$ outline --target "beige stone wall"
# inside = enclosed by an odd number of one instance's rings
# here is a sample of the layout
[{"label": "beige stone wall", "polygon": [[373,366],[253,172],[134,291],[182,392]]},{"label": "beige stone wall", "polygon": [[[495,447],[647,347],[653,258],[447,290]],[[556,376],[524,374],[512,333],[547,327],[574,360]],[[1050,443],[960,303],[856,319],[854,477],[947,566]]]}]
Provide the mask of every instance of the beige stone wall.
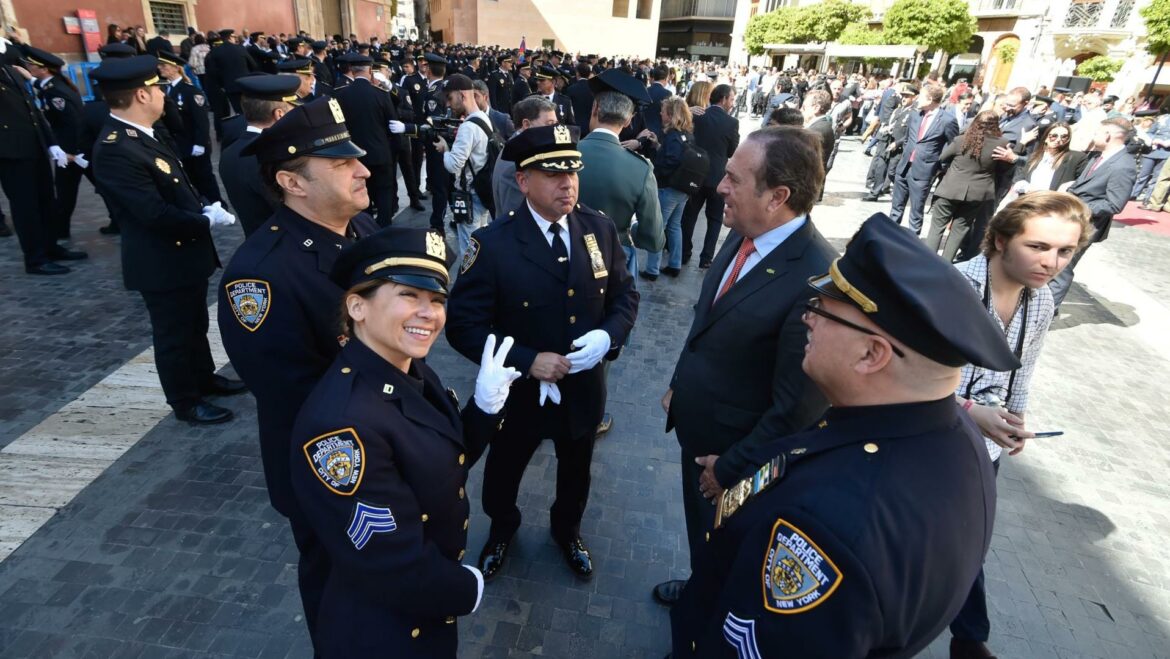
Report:
[{"label": "beige stone wall", "polygon": [[[476,6],[475,14],[468,12],[462,18],[475,18],[475,29],[460,33],[461,22],[457,17],[456,40],[473,41],[482,44],[497,44],[513,48],[518,47],[522,36],[530,49],[540,48],[543,40],[554,40],[556,49],[570,52],[593,53],[598,55],[653,57],[656,44],[661,0],[643,1],[643,7],[649,8],[649,18],[641,19],[635,18],[639,1],[629,0],[627,17],[612,17],[614,0],[463,0]],[[454,0],[440,0],[447,4]]]}]

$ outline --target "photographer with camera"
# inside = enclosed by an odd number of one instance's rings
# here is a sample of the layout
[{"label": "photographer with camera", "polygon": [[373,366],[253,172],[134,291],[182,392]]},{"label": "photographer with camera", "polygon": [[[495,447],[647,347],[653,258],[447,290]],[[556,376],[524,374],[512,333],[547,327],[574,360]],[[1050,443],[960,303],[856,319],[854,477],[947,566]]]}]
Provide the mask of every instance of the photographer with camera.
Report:
[{"label": "photographer with camera", "polygon": [[441,154],[444,168],[456,178],[450,196],[453,219],[456,226],[458,259],[462,259],[474,231],[490,222],[492,218],[481,194],[477,192],[474,182],[476,174],[485,168],[488,162],[488,144],[493,135],[489,116],[477,105],[472,80],[463,74],[454,74],[447,79],[446,86],[447,103],[453,117],[464,121],[455,134],[454,143],[450,146],[441,134],[436,131],[433,143],[436,152]]}]

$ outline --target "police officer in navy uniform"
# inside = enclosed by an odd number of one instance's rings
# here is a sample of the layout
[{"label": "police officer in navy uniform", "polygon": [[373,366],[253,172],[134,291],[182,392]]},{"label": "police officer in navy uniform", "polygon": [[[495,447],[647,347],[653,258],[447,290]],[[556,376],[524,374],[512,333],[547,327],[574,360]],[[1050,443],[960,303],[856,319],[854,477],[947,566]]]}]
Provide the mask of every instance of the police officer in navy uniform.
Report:
[{"label": "police officer in navy uniform", "polygon": [[154,56],[139,56],[105,61],[90,75],[100,86],[112,113],[94,150],[94,166],[99,190],[117,215],[122,234],[121,245],[123,279],[126,288],[141,293],[152,324],[155,362],[166,399],[180,419],[198,425],[224,422],[232,418],[232,411],[205,401],[207,395],[237,395],[247,390],[242,383],[216,374],[208,340],[207,288],[209,275],[220,265],[209,227],[235,223],[235,218],[218,204],[207,205],[189,180],[178,155],[157,139],[152,125],[162,116],[166,94],[159,88],[158,61]]},{"label": "police officer in navy uniform", "polygon": [[506,144],[501,158],[517,163],[517,181],[527,201],[518,208],[503,210],[495,222],[473,234],[451,297],[447,338],[453,347],[471,360],[479,359],[479,349],[490,332],[512,336],[517,340],[507,362],[523,374],[508,402],[509,422],[492,444],[485,467],[482,501],[485,512],[492,518],[491,530],[479,562],[486,578],[498,574],[521,519],[516,500],[523,472],[543,439],[553,439],[558,462],[557,497],[551,509],[551,531],[572,571],[581,578],[590,578],[594,567],[580,535],[580,523],[589,493],[593,439],[604,411],[606,396],[602,358],[616,359],[635,321],[639,301],[613,221],[577,203],[577,173],[583,167],[571,127],[549,126],[525,129]]},{"label": "police officer in navy uniform", "polygon": [[159,72],[165,82],[162,87],[167,97],[163,120],[163,124],[171,134],[185,169],[196,188],[202,196],[212,201],[223,201],[211,162],[211,124],[208,116],[206,96],[187,80],[184,70],[187,61],[170,51],[159,51]]},{"label": "police officer in navy uniform", "polygon": [[247,127],[242,136],[224,149],[220,158],[219,168],[229,200],[238,217],[245,236],[255,233],[281,206],[281,198],[261,176],[260,165],[254,154],[246,155],[242,153],[259,135],[300,103],[295,93],[301,82],[298,76],[284,74],[251,76],[238,80],[242,92],[241,104]]},{"label": "police officer in navy uniform", "polygon": [[365,153],[350,140],[340,107],[334,99],[323,99],[293,109],[258,135],[240,154],[257,158],[264,180],[282,200],[279,209],[240,246],[226,269],[219,290],[218,322],[225,349],[235,369],[249,386],[257,402],[260,447],[269,497],[275,510],[287,517],[299,552],[299,586],[307,625],[318,651],[317,614],[330,566],[328,555],[297,503],[290,483],[288,452],[293,422],[301,404],[341,348],[337,320],[343,290],[328,277],[343,247],[377,231],[376,222],[362,211],[369,204],[364,181],[368,173],[357,159]]},{"label": "police officer in navy uniform", "polygon": [[[428,86],[427,79],[417,68],[417,64],[413,58],[405,58],[401,64],[403,74],[399,81],[401,92],[405,95],[402,115],[410,117],[417,123],[423,104],[424,89]],[[423,172],[425,147],[419,139],[408,139],[409,145],[411,166],[416,175],[416,187],[421,190],[421,177]],[[420,192],[419,199],[426,199],[426,194]]]},{"label": "police officer in navy uniform", "polygon": [[534,93],[548,98],[556,107],[557,118],[560,123],[566,125],[576,125],[576,120],[571,99],[560,92],[556,90],[556,80],[561,77],[561,71],[549,65],[541,65],[534,75],[537,87]]},{"label": "police officer in navy uniform", "polygon": [[324,658],[381,657],[432,659],[455,659],[458,645],[456,617],[474,612],[483,598],[483,576],[476,568],[463,564],[470,513],[466,490],[468,471],[504,421],[501,413],[517,371],[504,366],[512,341],[505,337],[496,351],[495,336],[486,338],[473,398],[460,412],[456,398],[424,360],[443,327],[448,283],[447,249],[441,235],[427,230],[388,227],[344,250],[331,271],[334,284],[345,290],[342,312],[347,342],[303,405],[297,417],[288,451],[295,494],[334,565],[322,599],[317,630],[319,652]]},{"label": "police officer in navy uniform", "polygon": [[969,285],[953,267],[928,250],[912,232],[879,214],[866,221],[825,275],[810,279],[810,299],[803,317],[810,336],[803,367],[833,406],[815,428],[765,444],[755,457],[758,467],[725,492],[708,483],[704,492],[716,506],[715,524],[682,597],[672,608],[673,657],[914,657],[944,629],[962,606],[991,540],[996,495],[992,468],[981,435],[954,398],[962,364],[969,362],[998,370],[1017,368],[1019,361]]},{"label": "police officer in navy uniform", "polygon": [[487,82],[491,107],[505,113],[510,116],[513,103],[513,90],[515,83],[511,69],[514,63],[514,57],[509,53],[500,56],[497,61],[499,68],[488,75]]},{"label": "police officer in navy uniform", "polygon": [[[452,184],[452,177],[446,170],[443,163],[443,154],[436,150],[434,140],[427,136],[414,132],[406,133],[424,146],[426,162],[427,188],[431,195],[431,204],[430,227],[438,232],[445,233],[445,228],[443,223]],[[415,124],[428,123],[428,119],[441,117],[449,113],[446,101],[446,88],[445,83],[447,60],[441,56],[433,53],[427,53],[425,57],[427,82],[421,98],[420,106],[415,108]]]},{"label": "police officer in navy uniform", "polygon": [[290,58],[277,63],[277,69],[279,74],[296,75],[300,80],[300,84],[295,91],[300,103],[306,104],[322,97],[331,96],[332,90],[323,82],[316,78],[316,71],[312,61],[304,58]]},{"label": "police officer in navy uniform", "polygon": [[326,60],[329,57],[326,52],[327,44],[325,41],[320,40],[312,42],[312,51],[310,58],[313,63],[315,77],[319,81],[327,85],[329,89],[333,89],[333,74],[330,65]]}]

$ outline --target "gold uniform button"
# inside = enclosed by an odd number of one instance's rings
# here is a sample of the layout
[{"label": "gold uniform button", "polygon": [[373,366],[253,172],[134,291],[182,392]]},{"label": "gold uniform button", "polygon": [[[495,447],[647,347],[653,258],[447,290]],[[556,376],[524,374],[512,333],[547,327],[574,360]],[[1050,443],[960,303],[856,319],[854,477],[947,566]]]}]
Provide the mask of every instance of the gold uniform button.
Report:
[{"label": "gold uniform button", "polygon": [[530,304],[526,301],[525,300],[522,304],[523,307],[527,308],[529,305]]},{"label": "gold uniform button", "polygon": [[573,289],[569,289],[567,292],[567,294],[569,297],[573,297],[575,295],[575,291]]},{"label": "gold uniform button", "polygon": [[421,632],[422,631],[418,628],[414,628],[411,632],[411,637],[414,638],[418,638]]},{"label": "gold uniform button", "polygon": [[576,319],[575,315],[573,315],[569,317],[569,320],[570,324],[575,324],[576,320]]},{"label": "gold uniform button", "polygon": [[182,244],[181,241],[176,241],[175,245],[177,246],[175,247],[181,247]]},{"label": "gold uniform button", "polygon": [[456,618],[454,616],[450,616],[445,619],[445,623],[448,624],[453,624],[456,622]]},{"label": "gold uniform button", "polygon": [[867,443],[863,446],[863,450],[868,453],[873,454],[878,452],[879,448],[877,444],[870,442],[872,443]]},{"label": "gold uniform button", "polygon": [[352,368],[348,367],[345,367],[341,368],[341,373],[346,374],[352,373],[351,372]]},{"label": "gold uniform button", "polygon": [[457,556],[457,560],[462,560],[467,552],[465,550],[461,550]]},{"label": "gold uniform button", "polygon": [[270,227],[270,231],[272,231],[274,232],[279,230],[279,227],[276,225],[274,225]]},{"label": "gold uniform button", "polygon": [[458,463],[462,466],[465,462],[466,458],[465,454],[460,454],[458,457]]},{"label": "gold uniform button", "polygon": [[174,178],[173,181],[175,183],[179,183],[179,179],[178,178]]},{"label": "gold uniform button", "polygon": [[463,530],[465,530],[466,531],[469,527],[469,518],[466,518],[464,523],[463,526]]},{"label": "gold uniform button", "polygon": [[424,512],[421,516],[421,518],[422,522],[426,522],[429,520],[429,516],[425,513]]},{"label": "gold uniform button", "polygon": [[709,542],[710,538],[710,534],[711,533],[707,532],[705,534],[705,540]]},{"label": "gold uniform button", "polygon": [[465,489],[462,487],[460,487],[458,494],[460,500],[464,499],[465,495]]}]

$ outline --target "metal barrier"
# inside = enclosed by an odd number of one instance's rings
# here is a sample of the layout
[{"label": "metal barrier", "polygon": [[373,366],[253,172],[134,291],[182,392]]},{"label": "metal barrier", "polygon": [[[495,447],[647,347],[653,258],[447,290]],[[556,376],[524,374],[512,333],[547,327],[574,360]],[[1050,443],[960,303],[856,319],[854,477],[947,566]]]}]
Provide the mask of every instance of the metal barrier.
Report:
[{"label": "metal barrier", "polygon": [[96,62],[75,62],[68,65],[62,72],[70,78],[81,94],[84,102],[92,101],[94,98],[93,90],[89,78],[89,73],[94,69],[98,67],[100,63]]}]

